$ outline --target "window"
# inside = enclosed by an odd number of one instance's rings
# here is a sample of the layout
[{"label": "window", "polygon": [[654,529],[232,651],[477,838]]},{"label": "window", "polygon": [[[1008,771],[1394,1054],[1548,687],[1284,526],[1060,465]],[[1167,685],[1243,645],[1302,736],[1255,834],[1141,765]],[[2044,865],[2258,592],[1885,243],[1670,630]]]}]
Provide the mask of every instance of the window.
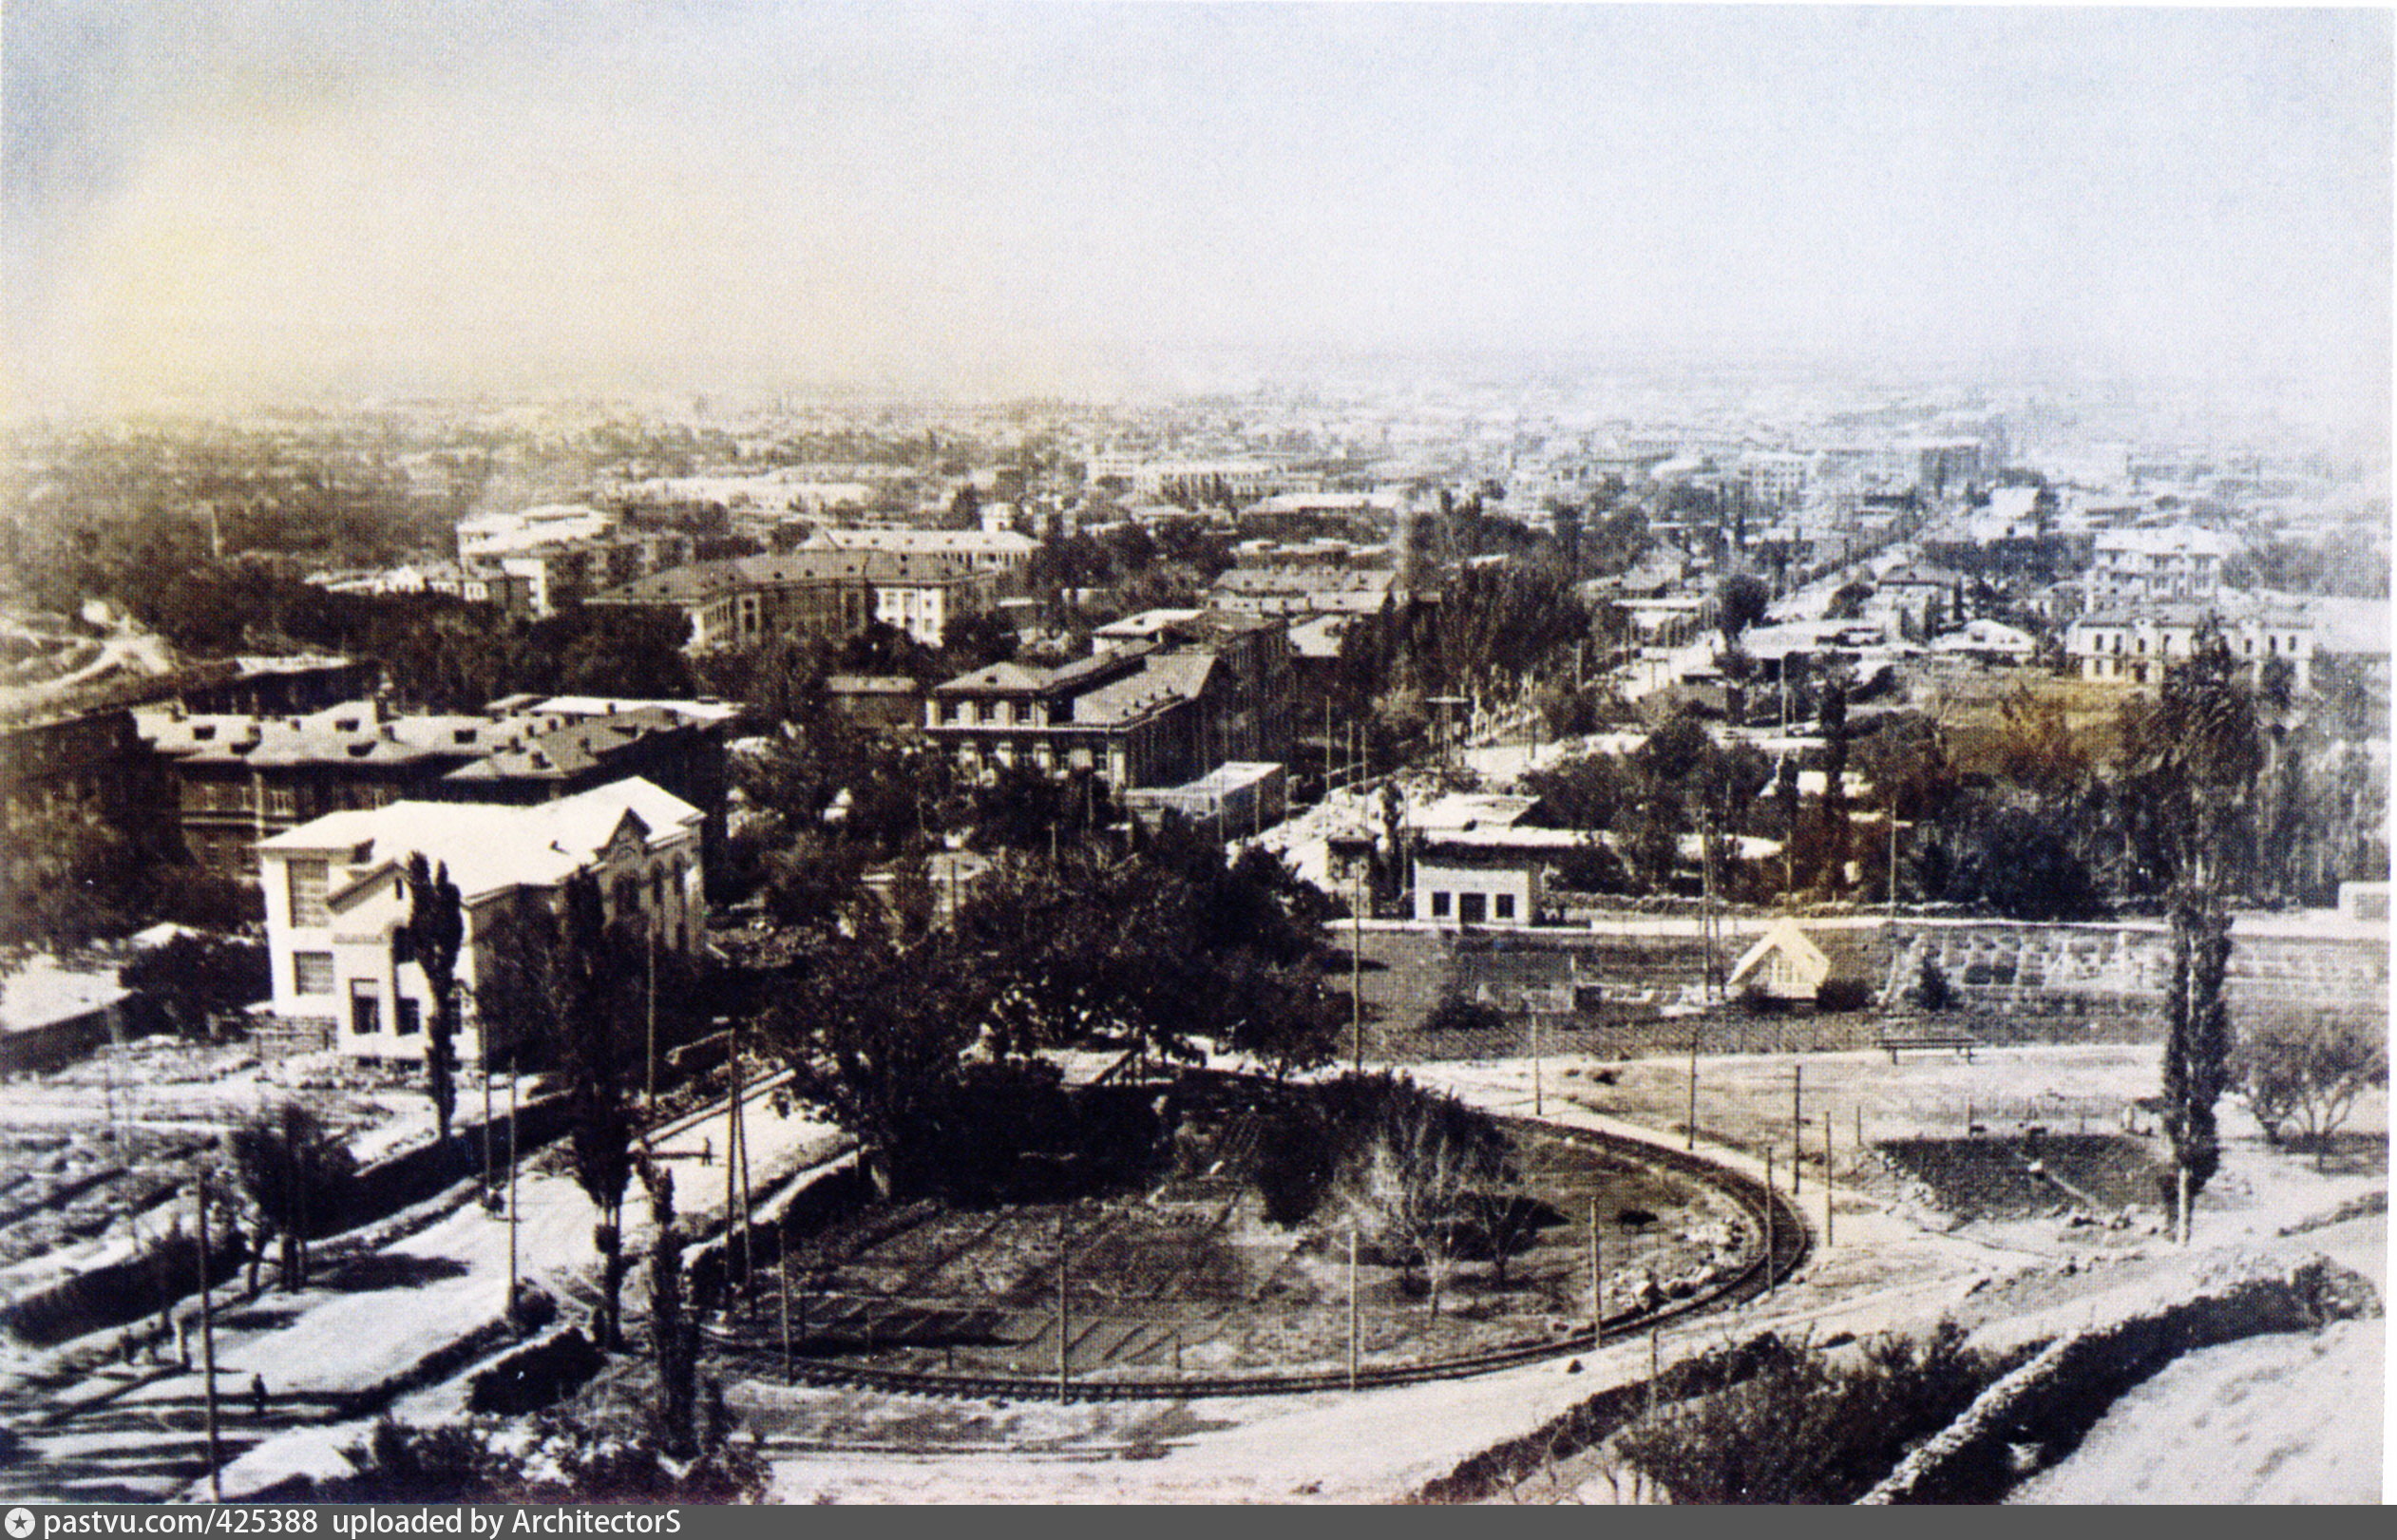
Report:
[{"label": "window", "polygon": [[329,996],[334,992],[333,957],[330,952],[296,952],[293,954],[294,994],[301,996]]},{"label": "window", "polygon": [[351,1031],[357,1036],[379,1035],[381,1028],[380,997],[377,984],[372,979],[353,979],[350,987],[351,1008]]},{"label": "window", "polygon": [[293,789],[286,787],[270,788],[267,792],[267,810],[271,815],[291,816],[295,813],[295,794]]},{"label": "window", "polygon": [[1458,918],[1461,924],[1476,924],[1485,922],[1487,918],[1487,895],[1477,892],[1465,892],[1458,895]]},{"label": "window", "polygon": [[286,864],[289,891],[291,923],[295,926],[323,926],[331,922],[326,901],[330,863],[320,860],[295,860]]},{"label": "window", "polygon": [[1434,890],[1431,895],[1431,914],[1434,919],[1444,919],[1449,917],[1451,912],[1451,893],[1444,890]]},{"label": "window", "polygon": [[394,968],[414,960],[412,934],[405,924],[394,926],[391,936],[391,960]]},{"label": "window", "polygon": [[403,1036],[414,1035],[421,1029],[421,1002],[414,998],[402,995],[395,999],[395,1035]]},{"label": "window", "polygon": [[1512,920],[1515,916],[1515,899],[1513,893],[1501,893],[1493,896],[1494,917],[1500,920]]}]

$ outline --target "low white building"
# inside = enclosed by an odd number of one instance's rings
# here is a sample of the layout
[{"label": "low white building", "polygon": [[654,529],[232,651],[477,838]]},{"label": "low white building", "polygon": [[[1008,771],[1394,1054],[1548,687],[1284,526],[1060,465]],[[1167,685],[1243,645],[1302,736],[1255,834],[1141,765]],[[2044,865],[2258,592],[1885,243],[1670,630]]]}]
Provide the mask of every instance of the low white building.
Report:
[{"label": "low white building", "polygon": [[2235,617],[2193,605],[2159,605],[2141,612],[2097,610],[2077,618],[2066,631],[2065,651],[2069,665],[2083,679],[2160,684],[2166,665],[2191,656],[2207,624],[2218,625],[2233,657],[2251,675],[2276,660],[2289,666],[2292,685],[2300,692],[2309,689],[2316,635],[2313,624],[2301,611],[2264,609]]},{"label": "low white building", "polygon": [[457,966],[463,1017],[455,1050],[463,1066],[482,1063],[485,1048],[472,1003],[474,989],[486,978],[484,945],[497,923],[529,903],[555,913],[568,877],[585,869],[596,875],[607,917],[638,916],[658,948],[689,954],[703,944],[704,910],[700,809],[637,777],[553,802],[529,807],[400,801],[375,809],[329,814],[261,842],[257,846],[272,968],[272,1013],[288,1023],[316,1025],[326,1045],[364,1058],[421,1058],[431,1007],[428,985],[403,935],[409,906],[404,877],[411,854],[447,867],[461,895],[466,932]]},{"label": "low white building", "polygon": [[1528,927],[1537,919],[1544,894],[1544,867],[1554,852],[1543,846],[1454,840],[1426,842],[1414,861],[1415,919],[1440,926]]},{"label": "low white building", "polygon": [[1963,627],[1936,637],[1931,645],[1933,653],[1955,654],[2005,661],[2026,662],[2037,653],[2037,638],[2026,631],[1988,618],[1977,618],[1967,622]]},{"label": "low white building", "polygon": [[456,535],[460,559],[470,561],[527,552],[561,543],[603,539],[615,533],[620,521],[617,515],[583,504],[544,504],[515,511],[493,511],[467,516],[457,523]]}]

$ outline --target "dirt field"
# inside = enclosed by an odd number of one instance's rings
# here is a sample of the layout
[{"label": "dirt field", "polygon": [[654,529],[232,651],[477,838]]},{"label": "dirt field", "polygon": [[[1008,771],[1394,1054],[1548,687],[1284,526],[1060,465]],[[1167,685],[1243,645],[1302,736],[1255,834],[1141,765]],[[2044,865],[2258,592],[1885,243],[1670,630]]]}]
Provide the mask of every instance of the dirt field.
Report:
[{"label": "dirt field", "polygon": [[2119,749],[2119,710],[2139,692],[2128,684],[2061,678],[2033,668],[1940,680],[1924,705],[1943,722],[1955,764],[1966,772],[1989,769],[1988,754],[2002,733],[2004,705],[2024,694],[2042,707],[2061,706],[2073,743],[2094,761],[2103,761]]}]

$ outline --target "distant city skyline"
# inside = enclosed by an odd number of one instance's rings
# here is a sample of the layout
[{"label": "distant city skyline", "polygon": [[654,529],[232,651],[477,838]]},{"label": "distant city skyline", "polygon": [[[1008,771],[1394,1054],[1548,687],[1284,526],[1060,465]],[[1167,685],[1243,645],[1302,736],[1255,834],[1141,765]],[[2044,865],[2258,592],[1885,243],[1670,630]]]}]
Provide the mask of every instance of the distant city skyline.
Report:
[{"label": "distant city skyline", "polygon": [[774,388],[838,382],[967,393],[1091,393],[1231,354],[1339,363],[1368,354],[1775,355],[2165,381],[2286,400],[2292,415],[2381,438],[2389,417],[2391,18],[2386,10],[1035,5],[181,3],[101,15],[56,0],[13,0],[5,8],[7,332],[13,409],[364,392]]}]

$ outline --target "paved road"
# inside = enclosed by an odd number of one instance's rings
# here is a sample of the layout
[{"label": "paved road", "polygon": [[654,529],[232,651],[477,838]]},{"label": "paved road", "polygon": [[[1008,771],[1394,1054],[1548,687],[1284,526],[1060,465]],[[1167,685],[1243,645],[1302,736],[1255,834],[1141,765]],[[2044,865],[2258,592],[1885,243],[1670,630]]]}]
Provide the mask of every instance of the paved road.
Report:
[{"label": "paved road", "polygon": [[[219,1327],[219,1458],[229,1463],[279,1433],[319,1425],[333,1416],[367,1416],[404,1389],[403,1380],[431,1354],[473,1334],[496,1332],[504,1315],[511,1266],[509,1224],[469,1202],[402,1240],[331,1264],[308,1292],[242,1301],[221,1286]],[[163,1501],[204,1478],[207,1468],[204,1376],[173,1363],[52,1369],[0,1388],[0,1421],[18,1445],[0,1472],[0,1501]],[[519,1183],[514,1268],[575,1309],[594,1302],[593,1204],[569,1178],[533,1173],[529,1155]],[[837,1131],[801,1117],[775,1117],[762,1085],[747,1103],[752,1187],[762,1187],[847,1146]],[[720,1158],[711,1167],[678,1163],[678,1208],[687,1228],[704,1231],[720,1220],[725,1197]],[[725,1150],[727,1119],[721,1109],[680,1124],[665,1143],[675,1149]],[[645,1207],[637,1200],[628,1206],[629,1244],[646,1245]],[[262,1416],[250,1401],[253,1376],[264,1379],[270,1398]]]}]

